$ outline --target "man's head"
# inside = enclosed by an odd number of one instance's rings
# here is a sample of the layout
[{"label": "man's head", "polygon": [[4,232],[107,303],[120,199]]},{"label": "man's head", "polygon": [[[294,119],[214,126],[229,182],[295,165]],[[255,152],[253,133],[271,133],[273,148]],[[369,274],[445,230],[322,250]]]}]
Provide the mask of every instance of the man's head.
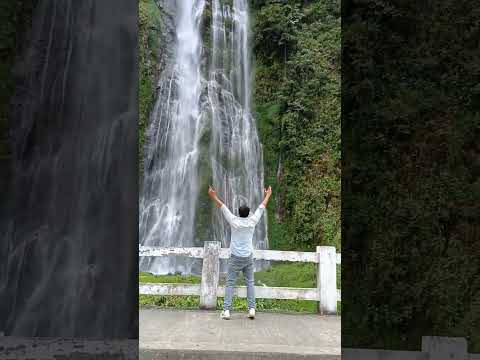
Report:
[{"label": "man's head", "polygon": [[251,209],[248,206],[244,205],[241,206],[240,206],[238,210],[239,212],[239,217],[245,218],[248,217],[250,210]]}]

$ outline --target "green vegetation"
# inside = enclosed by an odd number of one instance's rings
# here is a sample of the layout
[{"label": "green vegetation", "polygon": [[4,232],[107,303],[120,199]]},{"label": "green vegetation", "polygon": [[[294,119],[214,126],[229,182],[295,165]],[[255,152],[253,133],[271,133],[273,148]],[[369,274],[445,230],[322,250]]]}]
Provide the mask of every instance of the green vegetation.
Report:
[{"label": "green vegetation", "polygon": [[200,284],[200,277],[191,275],[155,275],[150,273],[144,272],[139,273],[139,283],[177,283]]},{"label": "green vegetation", "polygon": [[[274,286],[308,288],[316,288],[316,265],[309,263],[280,263],[273,265],[270,269],[255,273],[255,286]],[[317,312],[317,302],[312,301],[292,300],[257,299],[257,309],[263,311],[300,312],[304,312],[313,313]],[[199,296],[166,296],[140,295],[139,300],[140,306],[156,306],[182,308],[187,309],[199,307]],[[155,275],[148,273],[140,273],[139,278],[139,283],[179,283],[200,284],[200,277],[196,276],[168,275]],[[233,305],[233,310],[243,311],[248,309],[246,299],[234,298]],[[245,286],[243,276],[240,275],[236,285]],[[340,287],[340,266],[337,267],[337,286]],[[217,309],[222,309],[223,303],[223,298],[217,299]],[[225,278],[221,276],[220,284],[225,284]],[[340,302],[338,308],[340,312]]]},{"label": "green vegetation", "polygon": [[420,350],[422,336],[427,335],[467,337],[470,352],[480,352],[480,249],[478,217],[480,213],[480,172],[478,131],[480,127],[480,101],[478,46],[478,9],[472,2],[451,0],[439,2],[393,2],[382,0],[355,4],[345,9],[343,40],[345,65],[342,109],[344,158],[343,214],[344,218],[343,265],[343,293],[342,346]]},{"label": "green vegetation", "polygon": [[272,185],[275,195],[269,208],[269,236],[271,249],[314,251],[316,245],[333,245],[340,251],[340,29],[340,5],[338,1],[272,1],[253,1],[253,43],[255,58],[255,93],[253,99],[256,110],[255,114],[264,151],[265,182]]},{"label": "green vegetation", "polygon": [[139,48],[139,126],[138,130],[139,136],[139,168],[141,174],[143,169],[143,154],[145,130],[148,123],[148,119],[155,100],[155,86],[157,77],[160,58],[161,40],[163,25],[160,11],[154,0],[139,0],[139,28],[138,32]]}]

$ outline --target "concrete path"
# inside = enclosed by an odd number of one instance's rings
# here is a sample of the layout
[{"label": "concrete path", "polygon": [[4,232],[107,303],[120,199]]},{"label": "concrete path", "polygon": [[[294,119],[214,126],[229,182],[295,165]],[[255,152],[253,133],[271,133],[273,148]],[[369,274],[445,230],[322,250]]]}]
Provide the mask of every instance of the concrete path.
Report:
[{"label": "concrete path", "polygon": [[231,320],[220,320],[219,312],[152,309],[141,309],[139,314],[140,342],[140,357],[144,359],[223,359],[227,360],[246,359],[340,359],[340,317],[334,316],[306,315],[298,315],[258,312],[255,320],[248,319],[245,313],[233,312]]}]

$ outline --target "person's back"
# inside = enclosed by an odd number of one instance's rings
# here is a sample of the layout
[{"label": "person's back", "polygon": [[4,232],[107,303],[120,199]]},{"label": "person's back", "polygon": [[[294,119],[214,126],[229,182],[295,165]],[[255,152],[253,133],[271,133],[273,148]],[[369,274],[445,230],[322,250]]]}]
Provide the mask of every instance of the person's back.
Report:
[{"label": "person's back", "polygon": [[231,254],[228,265],[224,303],[224,310],[222,313],[222,319],[230,319],[230,311],[233,295],[233,290],[238,272],[242,270],[247,287],[247,298],[249,310],[249,317],[253,319],[255,316],[254,275],[253,264],[253,239],[255,228],[261,218],[272,192],[271,187],[264,191],[264,199],[257,209],[254,214],[250,215],[250,209],[244,205],[239,208],[239,216],[235,216],[230,211],[217,196],[215,191],[210,185],[209,190],[209,195],[215,202],[217,207],[220,208],[225,218],[230,225],[231,229],[231,237],[230,246]]},{"label": "person's back", "polygon": [[230,212],[230,210],[223,204],[220,208],[225,218],[230,225],[231,229],[231,234],[230,249],[232,254],[239,257],[247,257],[251,255],[253,251],[253,238],[256,226],[260,220],[266,207],[262,203],[255,212],[255,213],[249,216],[245,217],[236,216]]}]

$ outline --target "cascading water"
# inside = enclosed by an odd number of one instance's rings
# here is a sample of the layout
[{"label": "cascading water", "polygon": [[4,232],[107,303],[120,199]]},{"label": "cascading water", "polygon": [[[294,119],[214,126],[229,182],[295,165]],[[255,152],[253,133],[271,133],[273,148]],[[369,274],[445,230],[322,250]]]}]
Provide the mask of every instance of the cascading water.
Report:
[{"label": "cascading water", "polygon": [[[171,1],[166,1],[175,14],[175,52],[160,77],[157,99],[146,136],[145,161],[145,171],[140,202],[140,242],[146,246],[169,246],[176,247],[199,246],[205,240],[221,241],[223,247],[227,247],[230,239],[229,229],[218,211],[209,214],[212,205],[202,196],[209,182],[213,183],[224,202],[235,213],[240,205],[247,204],[254,211],[261,201],[263,191],[263,164],[260,145],[254,120],[250,112],[250,64],[248,42],[248,9],[247,0],[236,0],[232,1],[212,0],[209,4],[202,0],[177,0],[174,7]],[[154,273],[195,272],[195,262],[180,257],[158,258],[145,257],[140,260],[140,270]],[[256,228],[254,243],[256,248],[267,248],[266,229],[266,217]],[[202,44],[202,22],[204,11],[208,5],[211,11],[211,24],[203,28],[209,29],[210,47]]]},{"label": "cascading water", "polygon": [[[13,70],[15,89],[8,121],[12,153],[11,164],[2,168],[11,170],[11,181],[2,190],[0,205],[0,330],[7,337],[66,337],[71,338],[138,339],[138,298],[137,217],[137,191],[138,183],[136,154],[138,114],[138,95],[135,85],[138,79],[137,56],[137,2],[112,0],[92,1],[65,0],[61,1],[40,0],[23,2],[18,7],[19,14],[32,6],[31,22],[25,20],[25,36],[15,36],[20,51]],[[23,27],[20,20],[16,24]]]},{"label": "cascading water", "polygon": [[[222,4],[222,0],[212,0],[212,59],[209,73],[208,92],[212,120],[211,163],[213,175],[213,182],[225,201],[235,213],[240,205],[247,203],[254,210],[261,202],[263,186],[263,167],[262,152],[257,134],[255,122],[250,112],[250,75],[248,37],[248,9],[247,0],[233,0],[233,9],[227,4]],[[214,239],[226,246],[229,238],[229,227],[221,218],[221,214],[216,211],[215,216]],[[254,243],[257,248],[266,248],[266,222],[264,218],[256,229]]]},{"label": "cascading water", "polygon": [[[172,246],[187,246],[192,244],[196,202],[198,193],[197,166],[199,153],[198,143],[205,115],[200,110],[200,98],[202,87],[200,68],[202,48],[199,28],[205,2],[201,0],[193,1],[178,0],[177,4],[176,33],[177,38],[174,60],[163,73],[159,83],[158,96],[146,137],[147,143],[144,180],[140,205],[140,238],[143,245]],[[189,270],[181,267],[176,258],[155,259],[151,258],[142,258],[139,267],[157,273],[165,273],[173,269],[184,272]]]}]

